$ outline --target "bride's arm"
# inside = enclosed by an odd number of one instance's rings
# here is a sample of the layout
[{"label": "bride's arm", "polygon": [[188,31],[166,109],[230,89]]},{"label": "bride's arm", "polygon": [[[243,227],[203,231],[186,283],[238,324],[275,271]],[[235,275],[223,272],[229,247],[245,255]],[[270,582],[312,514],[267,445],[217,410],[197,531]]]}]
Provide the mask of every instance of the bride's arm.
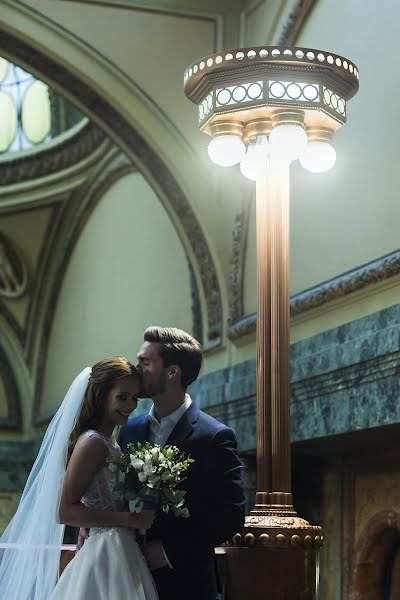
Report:
[{"label": "bride's arm", "polygon": [[97,510],[84,506],[81,500],[97,471],[105,465],[107,453],[103,440],[96,436],[91,437],[85,437],[78,441],[74,449],[65,474],[59,508],[59,519],[61,523],[84,528],[99,527],[125,527],[141,529],[149,529],[154,521],[154,511],[145,511],[141,513],[119,512]]}]

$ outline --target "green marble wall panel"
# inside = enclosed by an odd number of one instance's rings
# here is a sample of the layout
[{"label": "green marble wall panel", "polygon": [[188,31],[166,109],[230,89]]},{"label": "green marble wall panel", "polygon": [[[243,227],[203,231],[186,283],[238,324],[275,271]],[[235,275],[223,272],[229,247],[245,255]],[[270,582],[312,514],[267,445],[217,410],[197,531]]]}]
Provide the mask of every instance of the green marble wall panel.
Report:
[{"label": "green marble wall panel", "polygon": [[[400,371],[400,304],[293,344],[291,348],[291,430],[292,442],[297,442],[381,426],[400,423],[399,381]],[[256,408],[256,368],[255,359],[203,376],[191,386],[190,393],[204,410],[230,426],[236,431],[241,451],[255,450],[256,441],[255,432]]]},{"label": "green marble wall panel", "polygon": [[21,493],[32,465],[36,457],[39,447],[35,442],[11,442],[2,441],[0,444],[0,493],[13,493],[11,492]]}]

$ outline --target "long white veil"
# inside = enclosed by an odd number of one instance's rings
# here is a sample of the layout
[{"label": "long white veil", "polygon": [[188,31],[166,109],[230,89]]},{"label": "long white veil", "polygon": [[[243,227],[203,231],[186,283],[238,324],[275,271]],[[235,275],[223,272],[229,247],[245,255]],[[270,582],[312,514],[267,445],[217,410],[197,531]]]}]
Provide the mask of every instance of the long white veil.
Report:
[{"label": "long white veil", "polygon": [[91,372],[91,368],[85,368],[72,383],[59,409],[50,423],[27,481],[16,513],[0,539],[0,599],[5,600],[47,600],[57,582],[61,548],[65,526],[57,523],[57,516],[61,490],[66,467],[68,444],[69,438],[79,415]]}]

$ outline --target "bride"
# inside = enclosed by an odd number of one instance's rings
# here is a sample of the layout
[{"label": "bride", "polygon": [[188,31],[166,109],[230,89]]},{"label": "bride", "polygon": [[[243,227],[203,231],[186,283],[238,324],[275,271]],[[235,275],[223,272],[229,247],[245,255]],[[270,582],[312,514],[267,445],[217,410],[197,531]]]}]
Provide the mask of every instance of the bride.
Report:
[{"label": "bride", "polygon": [[[7,600],[146,600],[158,600],[151,574],[135,540],[134,529],[150,529],[154,519],[154,512],[129,513],[122,501],[114,497],[112,491],[116,480],[115,463],[121,452],[117,444],[111,441],[111,434],[116,426],[125,424],[130,413],[136,408],[139,380],[134,366],[120,356],[103,359],[91,368],[86,368],[76,377],[48,428],[22,495],[18,510],[0,540],[0,598]],[[90,528],[90,537],[58,579],[59,562],[65,524]]]}]

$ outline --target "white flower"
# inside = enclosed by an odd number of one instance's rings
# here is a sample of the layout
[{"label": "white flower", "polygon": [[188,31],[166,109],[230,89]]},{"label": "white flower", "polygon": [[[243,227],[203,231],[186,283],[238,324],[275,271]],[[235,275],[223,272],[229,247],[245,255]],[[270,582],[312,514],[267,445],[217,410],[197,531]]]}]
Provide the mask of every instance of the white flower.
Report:
[{"label": "white flower", "polygon": [[150,464],[144,464],[142,471],[147,475],[149,475],[153,473],[153,466]]},{"label": "white flower", "polygon": [[156,446],[157,447],[152,448],[151,452],[153,457],[157,457],[160,451],[160,449]]},{"label": "white flower", "polygon": [[145,483],[147,480],[147,474],[143,472],[140,472],[138,475],[139,480],[141,483]]},{"label": "white flower", "polygon": [[145,463],[147,464],[151,464],[152,460],[152,455],[153,454],[149,453],[147,455],[146,453],[145,459]]},{"label": "white flower", "polygon": [[144,463],[144,461],[135,457],[131,456],[131,464],[136,471],[140,470]]}]

